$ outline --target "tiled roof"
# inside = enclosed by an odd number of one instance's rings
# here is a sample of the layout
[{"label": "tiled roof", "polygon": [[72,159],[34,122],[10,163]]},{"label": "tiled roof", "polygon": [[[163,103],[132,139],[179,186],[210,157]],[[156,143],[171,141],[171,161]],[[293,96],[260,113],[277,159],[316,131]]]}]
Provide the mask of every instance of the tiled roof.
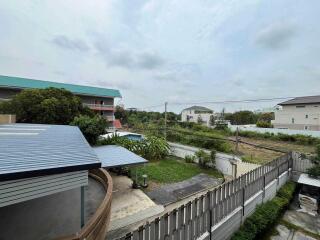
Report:
[{"label": "tiled roof", "polygon": [[54,82],[39,80],[25,78],[6,76],[0,75],[0,87],[16,88],[19,89],[38,88],[43,89],[48,87],[63,88],[75,94],[82,95],[96,96],[105,97],[121,97],[119,90],[113,89],[104,88],[79,85],[63,83]]}]

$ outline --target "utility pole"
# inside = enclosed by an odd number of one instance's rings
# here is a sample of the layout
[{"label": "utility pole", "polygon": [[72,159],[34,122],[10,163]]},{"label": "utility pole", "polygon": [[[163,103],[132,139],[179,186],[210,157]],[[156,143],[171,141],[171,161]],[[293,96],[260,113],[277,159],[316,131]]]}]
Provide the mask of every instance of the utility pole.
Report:
[{"label": "utility pole", "polygon": [[238,148],[239,140],[238,135],[239,137],[239,129],[237,126],[236,135],[236,153],[238,153]]},{"label": "utility pole", "polygon": [[165,125],[164,134],[166,140],[167,138],[167,106],[168,102],[165,102]]}]

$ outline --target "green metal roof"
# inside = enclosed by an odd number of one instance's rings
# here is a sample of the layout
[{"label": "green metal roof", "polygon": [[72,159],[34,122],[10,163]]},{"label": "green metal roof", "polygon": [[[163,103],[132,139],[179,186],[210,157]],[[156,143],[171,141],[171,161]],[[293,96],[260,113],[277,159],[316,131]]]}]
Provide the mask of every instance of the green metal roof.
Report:
[{"label": "green metal roof", "polygon": [[79,85],[63,83],[54,82],[39,80],[31,79],[16,77],[4,76],[0,75],[0,87],[5,87],[22,89],[35,88],[42,89],[50,87],[63,88],[75,94],[84,95],[94,96],[107,97],[121,97],[119,90],[103,88],[99,87],[95,87]]}]

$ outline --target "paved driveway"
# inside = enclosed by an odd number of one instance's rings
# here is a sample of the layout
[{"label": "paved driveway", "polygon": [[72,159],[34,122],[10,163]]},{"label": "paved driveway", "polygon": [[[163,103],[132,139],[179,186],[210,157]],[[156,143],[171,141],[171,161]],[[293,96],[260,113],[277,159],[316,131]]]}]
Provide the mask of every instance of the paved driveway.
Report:
[{"label": "paved driveway", "polygon": [[223,180],[219,179],[213,178],[205,174],[200,174],[188,179],[181,182],[170,184],[165,185],[146,194],[155,202],[162,205],[166,206],[170,204],[178,201],[188,197],[204,190],[212,188],[221,184]]}]

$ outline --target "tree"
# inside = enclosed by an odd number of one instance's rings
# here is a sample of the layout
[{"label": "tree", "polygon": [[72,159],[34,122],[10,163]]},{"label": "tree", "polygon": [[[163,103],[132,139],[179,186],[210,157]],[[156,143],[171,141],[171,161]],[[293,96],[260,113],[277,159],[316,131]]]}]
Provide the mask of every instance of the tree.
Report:
[{"label": "tree", "polygon": [[258,118],[258,123],[259,121],[264,122],[271,123],[271,120],[274,120],[274,113],[272,112],[268,112],[266,113],[261,113]]},{"label": "tree", "polygon": [[96,144],[98,139],[100,135],[103,135],[106,131],[107,126],[108,128],[108,124],[105,119],[98,115],[97,115],[93,117],[82,115],[74,118],[74,119],[71,123],[71,125],[76,126],[78,126],[88,142],[92,145]]},{"label": "tree", "polygon": [[258,117],[259,116],[251,111],[239,111],[231,114],[225,114],[225,119],[230,120],[232,124],[242,125],[245,124],[255,124],[257,121]]},{"label": "tree", "polygon": [[17,122],[28,123],[58,124],[68,124],[77,116],[81,114],[93,115],[92,111],[86,107],[83,106],[79,97],[75,96],[70,92],[64,89],[50,88],[45,89],[31,89],[25,90],[14,96],[12,100],[1,104],[0,111],[3,113],[15,114],[17,118]]},{"label": "tree", "polygon": [[126,110],[122,107],[120,106],[116,106],[114,115],[116,119],[119,119],[122,124],[127,124],[128,122],[128,114]]}]

